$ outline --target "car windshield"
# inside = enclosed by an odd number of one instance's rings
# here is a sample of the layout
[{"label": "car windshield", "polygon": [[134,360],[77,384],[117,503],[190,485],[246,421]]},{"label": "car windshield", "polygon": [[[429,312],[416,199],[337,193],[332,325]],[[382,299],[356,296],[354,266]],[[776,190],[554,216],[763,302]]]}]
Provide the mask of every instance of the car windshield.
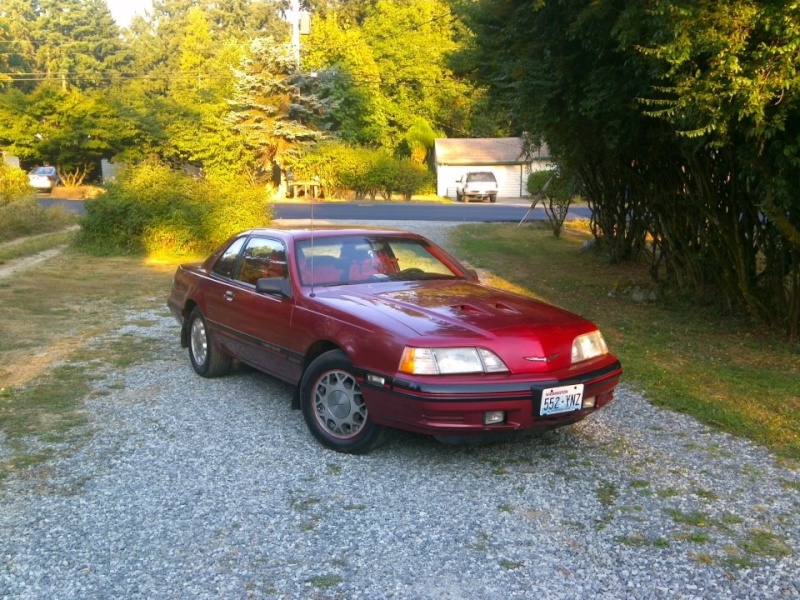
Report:
[{"label": "car windshield", "polygon": [[433,248],[423,240],[382,236],[345,236],[336,238],[327,238],[297,242],[295,255],[302,285],[342,285],[369,282],[429,279],[453,279],[461,276],[436,255]]},{"label": "car windshield", "polygon": [[469,181],[486,182],[494,182],[495,178],[493,174],[489,172],[479,172],[477,173],[471,173],[468,177]]}]

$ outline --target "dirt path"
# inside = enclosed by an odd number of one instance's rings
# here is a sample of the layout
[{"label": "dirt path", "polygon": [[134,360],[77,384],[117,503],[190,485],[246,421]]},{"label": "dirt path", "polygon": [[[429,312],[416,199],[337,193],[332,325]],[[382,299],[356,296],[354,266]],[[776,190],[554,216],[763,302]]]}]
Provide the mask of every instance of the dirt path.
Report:
[{"label": "dirt path", "polygon": [[[0,265],[0,279],[10,276],[25,269],[54,257],[64,251],[68,245],[64,244],[31,255],[9,260]],[[16,246],[28,241],[51,235],[56,232],[47,233],[19,238],[0,244],[0,248],[4,248]],[[62,231],[74,231],[80,227],[76,225]]]},{"label": "dirt path", "polygon": [[11,260],[0,266],[0,279],[5,278],[39,263],[54,257],[64,251],[68,245],[60,245],[39,253],[17,259]]}]

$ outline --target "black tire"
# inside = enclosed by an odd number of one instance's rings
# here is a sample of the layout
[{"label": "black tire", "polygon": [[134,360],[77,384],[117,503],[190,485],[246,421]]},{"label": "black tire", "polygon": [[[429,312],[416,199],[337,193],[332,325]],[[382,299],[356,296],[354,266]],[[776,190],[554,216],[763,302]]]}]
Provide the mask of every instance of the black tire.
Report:
[{"label": "black tire", "polygon": [[330,449],[340,452],[354,454],[365,454],[385,441],[386,427],[374,424],[369,418],[359,385],[353,372],[353,366],[341,350],[331,350],[317,357],[308,367],[302,377],[299,390],[301,407],[307,427],[317,440]]},{"label": "black tire", "polygon": [[462,200],[462,196],[457,190],[456,195],[456,200],[457,202],[461,202]]},{"label": "black tire", "polygon": [[496,202],[496,195],[490,195],[489,199],[491,204]]},{"label": "black tire", "polygon": [[203,316],[199,308],[195,307],[190,314],[188,324],[188,340],[189,354],[192,366],[196,373],[204,377],[217,377],[225,375],[230,372],[232,361],[231,357],[219,350],[214,343]]}]

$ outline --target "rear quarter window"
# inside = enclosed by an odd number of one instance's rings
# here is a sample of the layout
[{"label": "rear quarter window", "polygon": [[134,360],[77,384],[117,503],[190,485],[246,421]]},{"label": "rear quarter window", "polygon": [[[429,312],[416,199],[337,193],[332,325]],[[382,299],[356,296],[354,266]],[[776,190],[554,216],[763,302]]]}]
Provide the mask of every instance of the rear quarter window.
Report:
[{"label": "rear quarter window", "polygon": [[238,238],[227,248],[217,260],[212,269],[215,274],[228,278],[232,277],[236,262],[246,238]]}]

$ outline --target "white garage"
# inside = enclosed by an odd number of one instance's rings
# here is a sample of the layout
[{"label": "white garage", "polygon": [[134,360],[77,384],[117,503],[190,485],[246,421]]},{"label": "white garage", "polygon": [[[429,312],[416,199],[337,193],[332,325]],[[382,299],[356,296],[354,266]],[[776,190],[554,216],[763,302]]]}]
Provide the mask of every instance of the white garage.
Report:
[{"label": "white garage", "polygon": [[528,175],[533,171],[551,168],[549,150],[545,144],[536,152],[526,155],[524,151],[522,138],[437,138],[435,142],[435,159],[437,178],[437,194],[444,197],[455,198],[455,183],[464,173],[474,171],[492,171],[498,183],[499,196],[515,198],[528,196],[526,186]]}]

